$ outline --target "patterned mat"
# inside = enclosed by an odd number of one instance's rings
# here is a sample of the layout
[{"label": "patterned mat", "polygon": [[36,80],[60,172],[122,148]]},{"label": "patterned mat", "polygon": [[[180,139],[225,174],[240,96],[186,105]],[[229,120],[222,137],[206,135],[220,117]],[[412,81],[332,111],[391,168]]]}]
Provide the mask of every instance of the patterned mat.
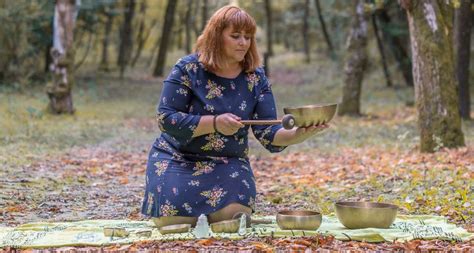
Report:
[{"label": "patterned mat", "polygon": [[[6,247],[25,248],[43,248],[77,246],[103,246],[121,244],[130,244],[137,241],[154,240],[177,240],[196,239],[192,231],[186,233],[161,235],[151,221],[109,220],[88,220],[73,222],[45,222],[25,224],[15,227],[0,227],[0,248]],[[246,237],[256,237],[271,236],[275,237],[294,236],[307,236],[319,234],[331,235],[340,240],[353,240],[370,242],[399,241],[406,241],[414,239],[436,239],[458,241],[466,241],[474,239],[474,233],[470,233],[454,224],[448,224],[446,218],[438,216],[418,215],[397,216],[397,218],[389,229],[347,229],[333,215],[323,216],[323,221],[318,230],[312,231],[290,230],[282,230],[278,228],[274,216],[255,217],[272,220],[273,224],[265,224],[253,225],[243,233],[218,233],[211,233],[212,237],[222,238],[239,239]],[[129,235],[113,236],[106,236],[103,229],[107,227],[121,228]]]}]

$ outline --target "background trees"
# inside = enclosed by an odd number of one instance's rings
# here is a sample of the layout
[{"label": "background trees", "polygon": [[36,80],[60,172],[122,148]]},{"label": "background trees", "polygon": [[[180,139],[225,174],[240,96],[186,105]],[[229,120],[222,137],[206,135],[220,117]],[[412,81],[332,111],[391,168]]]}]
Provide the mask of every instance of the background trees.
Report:
[{"label": "background trees", "polygon": [[422,151],[433,151],[441,145],[447,147],[456,147],[464,145],[464,138],[461,128],[461,122],[458,104],[457,84],[455,76],[453,50],[452,23],[453,10],[448,4],[435,1],[424,0],[419,2],[411,1],[402,1],[403,7],[407,10],[410,32],[416,101],[418,112],[420,135],[420,147]]},{"label": "background trees", "polygon": [[473,16],[472,4],[474,1],[470,0],[462,0],[459,7],[455,9],[454,38],[455,68],[456,76],[459,86],[459,104],[461,117],[465,119],[470,119],[470,102],[469,73],[470,59],[471,29]]},{"label": "background trees", "polygon": [[53,46],[51,49],[52,63],[51,65],[52,79],[45,88],[49,98],[49,107],[50,111],[57,114],[64,113],[68,113],[70,114],[74,112],[72,96],[72,92],[71,91],[74,84],[75,53],[74,42],[74,31],[78,9],[78,4],[76,1],[62,0],[58,0],[54,9],[53,36]]},{"label": "background trees", "polygon": [[[428,65],[419,63],[435,59],[441,61],[453,57],[453,61],[447,61],[439,68],[440,90],[448,89],[450,93],[456,93],[459,98],[449,98],[439,95],[446,104],[458,103],[461,116],[468,120],[470,113],[470,96],[469,81],[472,77],[472,66],[469,62],[471,52],[472,4],[471,0],[454,1],[436,16],[443,27],[451,27],[454,43],[443,39],[443,50],[435,50],[429,40],[421,40],[417,49],[410,42],[410,30],[408,26],[407,11],[401,6],[418,1],[376,1],[359,1],[366,11],[363,16],[357,16],[353,6],[342,0],[321,1],[317,0],[276,1],[270,0],[251,1],[207,0],[155,1],[145,0],[82,0],[75,27],[73,45],[76,57],[70,71],[86,69],[124,77],[138,70],[143,70],[151,76],[163,76],[175,59],[166,61],[168,53],[183,55],[189,52],[204,26],[210,14],[220,7],[229,3],[237,3],[255,17],[259,28],[257,38],[268,71],[273,55],[290,53],[301,55],[301,62],[313,67],[317,71],[320,61],[331,61],[341,69],[346,68],[345,88],[341,89],[340,114],[364,115],[363,93],[372,91],[364,89],[364,75],[375,72],[385,73],[385,81],[379,87],[395,92],[405,86],[411,87],[414,83],[413,70],[421,75],[427,75]],[[0,21],[0,89],[19,91],[35,87],[44,87],[47,80],[52,80],[52,75],[45,73],[51,65],[50,49],[52,45],[54,5],[51,1],[0,0]],[[433,51],[429,59],[416,55],[417,66],[412,65],[412,53],[423,45]],[[420,127],[427,130],[425,120],[437,121],[434,109],[428,117],[421,117],[421,107],[417,107],[420,112]],[[450,130],[458,120],[453,117],[445,127]],[[447,56],[445,47],[452,47],[454,52]],[[440,138],[444,146],[450,146],[448,139]],[[405,97],[408,105],[413,104],[413,98]],[[421,103],[422,97],[418,91],[417,103]],[[429,4],[433,1],[425,1],[414,6]],[[453,10],[455,23],[450,20]],[[454,115],[455,107],[447,114]],[[416,15],[410,12],[414,21]],[[454,68],[446,67],[453,63]],[[436,131],[450,132],[445,129]]]}]

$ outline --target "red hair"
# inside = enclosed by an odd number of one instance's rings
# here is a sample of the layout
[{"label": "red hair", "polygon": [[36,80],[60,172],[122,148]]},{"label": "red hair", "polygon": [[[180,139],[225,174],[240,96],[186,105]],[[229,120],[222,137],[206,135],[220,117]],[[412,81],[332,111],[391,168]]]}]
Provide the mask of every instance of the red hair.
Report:
[{"label": "red hair", "polygon": [[256,31],[256,22],[248,13],[236,6],[224,6],[215,12],[209,20],[202,33],[198,38],[194,50],[199,56],[199,61],[203,63],[207,70],[213,71],[224,68],[225,61],[223,58],[223,38],[222,34],[224,29],[231,27],[237,31],[244,31],[251,35],[251,44],[241,64],[242,68],[247,72],[253,72],[256,68],[260,66],[260,58],[257,51],[255,35]]}]

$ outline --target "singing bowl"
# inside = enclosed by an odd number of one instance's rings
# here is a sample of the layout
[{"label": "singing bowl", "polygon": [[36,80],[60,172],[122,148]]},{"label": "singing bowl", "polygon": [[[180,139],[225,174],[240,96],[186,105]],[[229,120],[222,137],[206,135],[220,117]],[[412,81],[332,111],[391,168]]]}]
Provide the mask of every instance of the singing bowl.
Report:
[{"label": "singing bowl", "polygon": [[189,232],[190,228],[191,228],[191,224],[177,224],[173,225],[169,225],[159,228],[159,232],[163,235],[165,234],[180,233],[184,233]]},{"label": "singing bowl", "polygon": [[281,211],[277,213],[276,220],[278,225],[281,229],[286,230],[315,230],[319,228],[321,224],[322,219],[322,215],[320,213],[313,211],[295,211],[287,210],[285,211]]},{"label": "singing bowl", "polygon": [[129,232],[124,228],[118,227],[104,227],[103,230],[104,236],[119,237],[125,237],[129,236]]},{"label": "singing bowl", "polygon": [[238,232],[240,225],[240,220],[238,219],[234,219],[230,220],[226,220],[218,222],[211,223],[210,225],[212,232],[217,233],[234,233]]},{"label": "singing bowl", "polygon": [[309,105],[298,107],[287,107],[283,109],[285,114],[291,114],[294,118],[296,127],[308,127],[314,125],[318,125],[327,123],[332,120],[337,110],[338,104],[318,104],[320,105],[314,104],[316,105]]},{"label": "singing bowl", "polygon": [[398,208],[396,205],[386,203],[366,202],[335,202],[335,209],[336,215],[340,222],[346,227],[350,229],[369,228],[388,228],[395,220]]}]

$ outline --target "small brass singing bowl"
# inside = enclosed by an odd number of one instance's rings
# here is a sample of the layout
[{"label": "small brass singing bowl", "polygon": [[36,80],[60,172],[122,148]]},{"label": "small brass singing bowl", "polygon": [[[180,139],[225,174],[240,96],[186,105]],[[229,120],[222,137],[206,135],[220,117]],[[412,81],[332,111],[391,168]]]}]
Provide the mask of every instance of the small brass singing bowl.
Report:
[{"label": "small brass singing bowl", "polygon": [[226,220],[218,222],[212,223],[210,225],[212,232],[217,233],[234,233],[238,232],[240,225],[240,220],[238,219],[233,219],[229,220]]},{"label": "small brass singing bowl", "polygon": [[389,228],[394,221],[397,214],[398,206],[391,204],[386,203],[368,202],[335,202],[335,209],[336,215],[340,222],[346,227],[350,229],[371,228]]},{"label": "small brass singing bowl", "polygon": [[291,211],[285,210],[287,211],[281,211],[277,213],[276,219],[278,226],[283,230],[316,230],[320,227],[322,220],[322,216],[319,212],[311,211]]},{"label": "small brass singing bowl", "polygon": [[309,105],[298,107],[287,107],[283,109],[285,114],[291,114],[294,118],[294,124],[298,127],[309,127],[309,126],[325,124],[332,120],[337,110],[338,104],[317,104],[313,105]]},{"label": "small brass singing bowl", "polygon": [[125,228],[117,227],[104,227],[103,230],[104,236],[119,237],[126,237],[130,234],[129,233]]},{"label": "small brass singing bowl", "polygon": [[159,232],[163,235],[165,234],[180,233],[184,233],[189,232],[190,228],[191,228],[191,224],[177,224],[173,225],[169,225],[159,228]]},{"label": "small brass singing bowl", "polygon": [[142,230],[136,231],[136,235],[140,237],[151,237],[152,233],[152,230],[148,229],[144,229]]}]

